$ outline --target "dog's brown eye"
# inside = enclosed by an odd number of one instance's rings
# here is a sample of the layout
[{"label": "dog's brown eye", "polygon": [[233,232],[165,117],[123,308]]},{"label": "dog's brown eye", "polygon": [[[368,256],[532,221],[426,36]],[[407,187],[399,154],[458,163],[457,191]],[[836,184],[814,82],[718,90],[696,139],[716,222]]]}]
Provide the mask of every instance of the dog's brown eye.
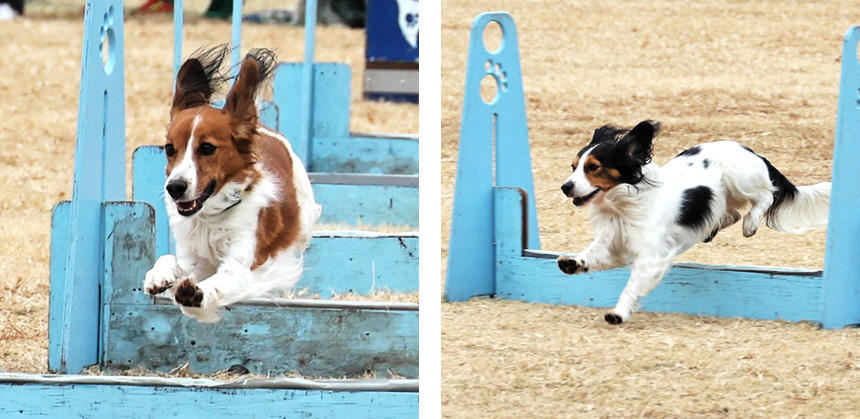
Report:
[{"label": "dog's brown eye", "polygon": [[591,163],[586,166],[586,171],[591,172],[592,172],[598,169],[599,167],[599,166],[593,163]]},{"label": "dog's brown eye", "polygon": [[163,148],[165,153],[168,157],[172,157],[174,156],[176,151],[175,150],[174,146],[171,144],[165,144]]},{"label": "dog's brown eye", "polygon": [[216,147],[210,143],[204,143],[199,147],[198,151],[200,155],[205,156],[213,154],[216,150]]}]

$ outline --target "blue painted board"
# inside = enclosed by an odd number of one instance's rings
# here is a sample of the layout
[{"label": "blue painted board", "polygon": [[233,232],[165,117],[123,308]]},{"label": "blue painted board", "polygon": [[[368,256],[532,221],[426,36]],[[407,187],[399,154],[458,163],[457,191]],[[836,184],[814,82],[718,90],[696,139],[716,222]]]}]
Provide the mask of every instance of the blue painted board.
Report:
[{"label": "blue painted board", "polygon": [[[820,321],[821,273],[801,270],[701,265],[675,265],[655,290],[642,300],[641,309],[645,311],[684,313],[699,315],[748,318]],[[559,270],[555,259],[561,253],[537,252],[540,257],[523,256],[523,208],[521,191],[514,188],[495,188],[495,224],[499,226],[496,253],[496,296],[500,298],[554,304],[568,304],[593,307],[613,307],[630,274],[629,267],[567,276]]]},{"label": "blue painted board", "polygon": [[[339,63],[314,63],[312,67],[312,99],[310,109],[311,122],[309,136],[302,134],[306,108],[309,108],[305,102],[311,97],[303,97],[303,83],[305,67],[303,63],[280,63],[276,69],[273,84],[273,101],[277,104],[279,111],[280,131],[289,138],[296,153],[302,161],[310,161],[308,157],[313,155],[312,148],[312,139],[320,137],[348,137],[349,131],[351,73],[348,65]],[[308,142],[302,142],[306,137]]]},{"label": "blue painted board", "polygon": [[304,376],[325,377],[360,376],[371,372],[383,378],[392,372],[404,377],[418,377],[418,311],[408,310],[336,309],[261,307],[240,304],[224,312],[220,321],[214,324],[202,323],[182,315],[175,305],[150,304],[110,304],[109,318],[103,330],[105,343],[101,363],[103,369],[113,371],[143,366],[149,370],[165,372],[188,362],[190,371],[197,373],[215,373],[236,364],[243,365],[255,374],[278,374],[296,372]]},{"label": "blue painted board", "polygon": [[359,135],[352,135],[344,137],[316,137],[313,141],[313,153],[310,171],[315,172],[344,173],[406,174],[412,174],[417,175],[419,166],[418,140],[394,137],[371,137]]},{"label": "blue painted board", "polygon": [[69,230],[58,234],[70,238],[63,255],[53,254],[55,262],[62,264],[65,275],[54,284],[61,288],[62,302],[55,301],[53,318],[62,320],[54,324],[53,332],[63,340],[63,345],[53,347],[60,352],[50,357],[51,368],[76,370],[93,363],[96,353],[98,306],[92,303],[98,299],[98,277],[100,270],[100,233],[101,201],[108,199],[125,199],[125,130],[124,107],[123,22],[123,4],[118,0],[100,2],[88,2],[85,7],[80,92],[76,139],[75,166],[71,204],[68,213],[68,222],[61,226],[55,223],[55,227]]},{"label": "blue painted board", "polygon": [[0,374],[0,417],[46,417],[51,418],[96,417],[125,418],[156,417],[257,418],[288,417],[315,418],[407,418],[418,416],[418,392],[356,391],[336,391],[309,389],[271,388],[215,388],[181,384],[153,385],[70,383],[39,381],[25,382],[6,380]]},{"label": "blue painted board", "polygon": [[408,8],[412,5],[417,6],[418,0],[411,0],[400,2],[385,0],[367,0],[366,40],[365,57],[367,61],[404,62],[419,62],[419,52],[417,35],[418,13],[409,13],[404,16],[407,27],[415,26],[416,34],[414,39],[407,39],[408,29],[405,33],[401,28],[399,21],[400,6]]},{"label": "blue painted board", "polygon": [[357,225],[382,225],[386,224],[395,225],[418,226],[418,188],[414,187],[375,185],[365,185],[323,184],[317,183],[312,186],[317,202],[325,203],[318,223]]},{"label": "blue painted board", "polygon": [[860,191],[857,187],[860,182],[860,172],[857,165],[857,157],[860,153],[860,82],[860,63],[858,63],[857,46],[860,39],[860,26],[853,26],[845,35],[843,47],[841,79],[835,138],[832,184],[825,262],[825,271],[822,300],[823,324],[824,328],[839,328],[860,323],[860,268],[857,264],[860,252],[857,242],[860,237],[860,219],[857,215],[857,207],[860,202]]},{"label": "blue painted board", "polygon": [[68,224],[70,220],[71,202],[63,201],[56,204],[52,212],[50,250],[50,285],[48,334],[49,338],[48,357],[49,371],[59,371],[63,366],[62,358],[64,353],[63,346],[68,343],[62,339],[63,335],[62,331],[67,319],[63,310],[66,293],[65,284],[68,274],[66,267],[66,259],[71,238],[71,229]]},{"label": "blue painted board", "polygon": [[[534,195],[522,81],[515,24],[508,13],[483,13],[474,20],[471,29],[458,156],[458,163],[451,226],[445,298],[450,301],[461,301],[476,295],[494,294],[493,262],[493,205],[492,186],[521,187],[530,197]],[[502,31],[502,42],[499,50],[492,52],[486,50],[483,40],[484,29],[492,22],[498,23]],[[528,231],[529,247],[539,249],[536,209],[534,202],[528,202]],[[488,103],[482,99],[480,85],[484,77],[491,77],[497,84],[497,96]]]}]

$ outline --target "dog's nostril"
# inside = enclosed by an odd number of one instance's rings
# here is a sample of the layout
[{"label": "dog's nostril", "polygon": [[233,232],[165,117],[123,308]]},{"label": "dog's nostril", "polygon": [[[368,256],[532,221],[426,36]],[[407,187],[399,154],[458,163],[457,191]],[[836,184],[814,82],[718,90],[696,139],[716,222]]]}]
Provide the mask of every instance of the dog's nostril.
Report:
[{"label": "dog's nostril", "polygon": [[176,199],[183,195],[187,189],[187,184],[183,181],[171,181],[166,185],[166,189],[168,193],[172,198]]},{"label": "dog's nostril", "polygon": [[572,189],[573,185],[571,184],[573,183],[567,182],[561,186],[561,190],[562,190],[564,194],[569,194],[569,193]]}]

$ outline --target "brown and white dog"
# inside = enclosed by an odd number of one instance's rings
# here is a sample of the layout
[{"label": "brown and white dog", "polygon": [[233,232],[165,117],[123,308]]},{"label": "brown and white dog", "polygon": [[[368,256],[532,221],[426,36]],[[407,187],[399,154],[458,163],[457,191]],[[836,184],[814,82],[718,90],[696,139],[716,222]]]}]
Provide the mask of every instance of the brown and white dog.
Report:
[{"label": "brown and white dog", "polygon": [[223,109],[213,108],[209,102],[218,85],[227,79],[218,73],[227,51],[226,47],[218,47],[189,58],[178,72],[164,150],[167,157],[165,199],[170,226],[176,243],[176,255],[161,256],[145,277],[144,288],[151,296],[170,289],[175,302],[185,314],[206,322],[218,321],[220,307],[295,285],[302,273],[304,252],[308,245],[321,208],[315,201],[306,170],[284,136],[259,124],[255,100],[257,91],[273,70],[276,60],[271,50],[253,49],[243,61],[238,77],[227,95]]}]

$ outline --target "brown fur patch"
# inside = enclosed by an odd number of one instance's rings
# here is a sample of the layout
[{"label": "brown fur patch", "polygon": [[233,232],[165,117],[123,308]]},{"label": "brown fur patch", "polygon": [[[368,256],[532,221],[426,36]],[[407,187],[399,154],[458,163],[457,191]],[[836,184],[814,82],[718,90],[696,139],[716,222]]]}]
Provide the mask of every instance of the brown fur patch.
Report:
[{"label": "brown fur patch", "polygon": [[299,210],[293,178],[293,164],[291,156],[280,140],[270,136],[258,134],[253,142],[255,151],[266,170],[277,177],[281,191],[280,195],[281,199],[277,206],[268,207],[261,210],[257,232],[257,251],[252,270],[264,263],[270,257],[291,245],[299,235]]},{"label": "brown fur patch", "polygon": [[[594,156],[589,154],[586,158],[584,170],[585,176],[592,185],[600,188],[606,192],[621,183],[620,178],[620,174],[617,169],[605,166],[598,160]],[[591,165],[595,165],[598,167],[592,170],[588,170]]]}]

